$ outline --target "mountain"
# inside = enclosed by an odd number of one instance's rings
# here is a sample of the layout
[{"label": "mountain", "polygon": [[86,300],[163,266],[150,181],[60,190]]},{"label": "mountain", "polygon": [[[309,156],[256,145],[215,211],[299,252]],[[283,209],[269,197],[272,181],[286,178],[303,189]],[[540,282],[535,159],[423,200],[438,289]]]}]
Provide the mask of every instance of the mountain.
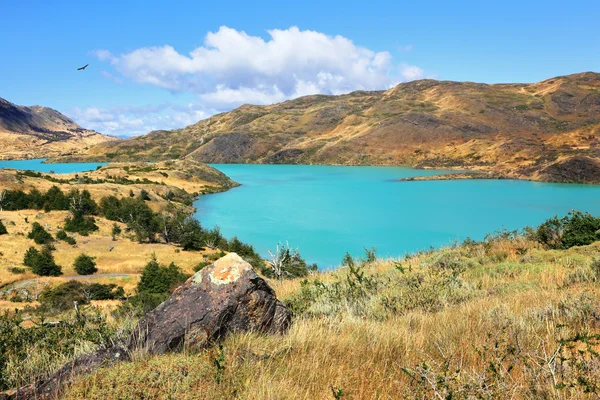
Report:
[{"label": "mountain", "polygon": [[215,115],[183,129],[151,132],[146,135],[118,142],[108,142],[92,147],[82,159],[145,160],[185,158],[214,163],[293,163],[359,165],[404,165],[427,168],[445,168],[479,170],[501,177],[572,182],[600,182],[600,73],[587,72],[554,78],[531,84],[495,84],[426,80],[403,83],[387,91],[359,91],[339,96],[311,95],[268,106],[244,105],[232,111]]},{"label": "mountain", "polygon": [[50,108],[39,106],[33,106],[29,107],[19,106],[0,98],[0,140],[2,144],[0,151],[0,159],[14,159],[48,157],[63,154],[73,154],[82,151],[87,147],[116,139],[91,130],[85,130],[73,121],[57,111]]}]

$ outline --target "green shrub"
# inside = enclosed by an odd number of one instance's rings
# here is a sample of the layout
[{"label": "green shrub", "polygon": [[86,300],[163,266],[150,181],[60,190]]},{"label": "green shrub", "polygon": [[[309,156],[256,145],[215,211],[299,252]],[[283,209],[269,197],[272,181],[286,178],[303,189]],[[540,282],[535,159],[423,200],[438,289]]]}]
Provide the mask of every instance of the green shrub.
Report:
[{"label": "green shrub", "polygon": [[207,266],[212,264],[212,262],[210,261],[201,261],[194,267],[194,271],[197,272],[201,270]]},{"label": "green shrub", "polygon": [[95,219],[91,216],[77,216],[73,217],[67,217],[65,220],[64,230],[69,232],[78,233],[84,236],[88,236],[90,232],[96,231],[100,228],[95,224]]},{"label": "green shrub", "polygon": [[27,271],[23,268],[15,267],[9,267],[8,269],[11,273],[16,274],[23,274]]},{"label": "green shrub", "polygon": [[122,232],[120,226],[115,223],[114,223],[112,227],[111,233],[112,235],[112,240],[114,241],[116,240],[116,236],[120,235]]},{"label": "green shrub", "polygon": [[302,257],[297,249],[293,249],[287,245],[279,244],[276,249],[275,253],[271,255],[271,259],[266,262],[271,266],[269,267],[262,267],[262,273],[268,277],[272,277],[280,279],[285,278],[294,278],[307,276],[309,273],[317,270],[317,264],[308,265]]},{"label": "green shrub", "polygon": [[30,247],[25,254],[24,259],[24,265],[29,266],[34,274],[45,276],[58,276],[62,274],[62,268],[56,264],[50,247],[44,246],[41,252],[33,247]]},{"label": "green shrub", "polygon": [[96,267],[95,258],[85,254],[81,254],[75,259],[74,264],[74,268],[76,272],[80,275],[89,275],[93,274],[98,271]]},{"label": "green shrub", "polygon": [[167,299],[174,289],[185,281],[188,276],[180,271],[182,270],[172,262],[169,266],[160,265],[154,254],[151,259],[147,264],[142,272],[141,278],[137,286],[137,294],[129,300],[142,314],[154,308]]},{"label": "green shrub", "polygon": [[182,229],[182,232],[180,242],[184,250],[188,251],[193,250],[202,250],[204,245],[205,233],[200,223],[195,219],[191,218],[187,218],[184,222]]},{"label": "green shrub", "polygon": [[5,226],[0,219],[0,235],[3,235],[8,233],[8,232]]},{"label": "green shrub", "polygon": [[39,223],[35,222],[32,225],[32,229],[28,235],[28,238],[33,239],[36,244],[48,244],[54,240],[51,234],[46,231]]},{"label": "green shrub", "polygon": [[560,219],[556,216],[547,220],[538,227],[536,232],[538,241],[548,247],[553,249],[557,249],[561,248],[565,249],[576,246],[588,245],[600,239],[600,218],[597,218],[588,213],[583,213],[579,211],[572,211],[567,215]]},{"label": "green shrub", "polygon": [[72,237],[67,235],[67,233],[63,230],[61,230],[56,233],[56,238],[65,242],[69,244],[74,245],[76,244],[76,240]]}]

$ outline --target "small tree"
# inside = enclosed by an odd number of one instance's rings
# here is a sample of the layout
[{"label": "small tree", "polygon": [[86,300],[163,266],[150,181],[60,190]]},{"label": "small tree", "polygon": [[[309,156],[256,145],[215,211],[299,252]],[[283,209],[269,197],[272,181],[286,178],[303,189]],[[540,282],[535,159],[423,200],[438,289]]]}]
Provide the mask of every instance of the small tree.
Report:
[{"label": "small tree", "polygon": [[173,263],[168,266],[161,265],[156,258],[154,253],[151,259],[143,270],[142,275],[137,287],[137,295],[132,299],[132,303],[136,306],[143,312],[149,311],[157,306],[168,297],[172,290],[187,279],[186,275],[182,273],[179,267]]},{"label": "small tree", "polygon": [[181,240],[181,244],[184,250],[188,251],[191,250],[202,250],[204,243],[204,230],[199,222],[193,218],[189,218],[184,221],[182,229]]},{"label": "small tree", "polygon": [[95,260],[94,262],[95,258],[83,253],[77,257],[74,262],[74,268],[76,272],[80,275],[89,275],[94,274],[97,270]]},{"label": "small tree", "polygon": [[278,279],[300,277],[308,275],[309,273],[317,270],[317,265],[315,264],[309,266],[301,256],[297,248],[293,250],[286,241],[286,245],[280,244],[277,245],[275,253],[268,251],[272,259],[266,261],[271,267],[270,274]]},{"label": "small tree", "polygon": [[46,231],[39,223],[35,222],[32,225],[32,231],[28,234],[28,238],[33,239],[36,244],[48,244],[54,240],[51,234]]},{"label": "small tree", "polygon": [[37,250],[31,251],[32,248],[29,249],[24,258],[24,264],[30,266],[33,273],[43,276],[58,276],[62,274],[62,268],[55,262],[50,246],[45,246],[39,253]]},{"label": "small tree", "polygon": [[5,226],[0,219],[0,235],[3,235],[8,233],[8,232]]},{"label": "small tree", "polygon": [[115,241],[116,241],[116,237],[122,233],[120,226],[115,223],[114,223],[112,227],[112,232],[111,230],[112,236],[112,240]]}]

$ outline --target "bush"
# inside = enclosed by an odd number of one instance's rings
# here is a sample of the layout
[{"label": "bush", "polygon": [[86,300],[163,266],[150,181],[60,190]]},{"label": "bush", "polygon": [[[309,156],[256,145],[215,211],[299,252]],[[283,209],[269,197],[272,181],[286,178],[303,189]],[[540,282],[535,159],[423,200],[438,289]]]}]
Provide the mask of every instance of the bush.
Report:
[{"label": "bush", "polygon": [[579,211],[571,211],[568,215],[560,219],[556,216],[542,223],[537,229],[537,241],[552,249],[565,249],[576,246],[588,245],[600,239],[600,218],[597,218],[588,213],[583,213]]},{"label": "bush", "polygon": [[61,230],[56,233],[56,238],[65,242],[69,244],[74,245],[76,244],[76,240],[72,237],[68,236],[64,230]]},{"label": "bush", "polygon": [[[270,277],[274,277],[279,279],[284,278],[294,278],[307,276],[309,273],[317,270],[317,264],[308,265],[302,257],[297,249],[293,249],[286,245],[279,244],[274,254],[271,254],[271,260],[266,261],[271,267],[263,267],[262,271],[265,276]],[[374,256],[374,253],[367,253],[367,256]]]},{"label": "bush", "polygon": [[80,305],[88,304],[93,300],[115,300],[124,298],[124,289],[116,284],[82,283],[78,281],[72,280],[53,287],[46,287],[39,296],[40,306],[39,311],[46,314],[54,314],[66,311],[74,308],[75,301]]},{"label": "bush", "polygon": [[112,227],[112,231],[111,232],[112,236],[112,240],[114,241],[116,240],[116,236],[120,235],[122,232],[121,228],[115,222]]},{"label": "bush", "polygon": [[144,268],[142,275],[137,287],[137,294],[131,299],[131,303],[143,313],[153,309],[166,299],[174,289],[186,280],[188,276],[182,273],[179,267],[173,263],[168,266],[161,265],[154,254],[151,259]]},{"label": "bush", "polygon": [[84,236],[88,236],[90,232],[96,231],[100,228],[95,224],[95,219],[91,216],[77,216],[73,217],[67,217],[65,220],[64,230],[69,232],[78,233]]},{"label": "bush", "polygon": [[46,231],[39,223],[35,222],[32,225],[32,231],[28,234],[28,238],[33,239],[36,244],[48,244],[54,240],[51,234]]},{"label": "bush", "polygon": [[0,235],[3,235],[8,233],[8,232],[5,226],[0,219]]},{"label": "bush", "polygon": [[96,267],[95,258],[85,254],[81,254],[75,259],[74,264],[75,271],[80,275],[89,275],[93,274],[98,271]]},{"label": "bush", "polygon": [[201,270],[207,266],[212,264],[212,262],[210,261],[201,261],[194,267],[194,271],[197,272]]},{"label": "bush", "polygon": [[196,220],[192,218],[187,218],[184,222],[181,237],[181,244],[184,250],[188,251],[193,250],[202,250],[204,243],[204,231],[200,223]]},{"label": "bush", "polygon": [[56,264],[50,247],[46,246],[40,251],[31,246],[24,255],[24,265],[29,266],[34,274],[45,276],[58,276],[62,274],[62,268]]},{"label": "bush", "polygon": [[9,267],[8,269],[11,273],[16,274],[23,274],[27,271],[23,268],[15,267]]}]

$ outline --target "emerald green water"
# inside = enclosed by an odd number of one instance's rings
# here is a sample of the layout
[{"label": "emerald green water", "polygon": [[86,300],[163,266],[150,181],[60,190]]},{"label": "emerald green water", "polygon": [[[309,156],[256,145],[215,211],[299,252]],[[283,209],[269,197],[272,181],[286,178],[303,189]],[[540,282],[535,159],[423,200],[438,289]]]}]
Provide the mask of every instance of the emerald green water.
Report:
[{"label": "emerald green water", "polygon": [[482,239],[485,234],[502,228],[517,229],[527,225],[536,225],[554,215],[564,215],[572,208],[600,215],[600,186],[555,184],[508,180],[473,180],[398,182],[399,177],[439,174],[439,171],[427,171],[396,167],[354,167],[279,165],[228,165],[212,165],[243,185],[228,192],[200,197],[195,203],[197,210],[196,216],[206,228],[217,225],[228,238],[236,234],[241,240],[251,243],[265,257],[281,241],[298,248],[307,261],[318,263],[322,269],[338,265],[346,250],[355,256],[362,256],[364,247],[376,246],[379,256],[399,256],[405,253],[434,246],[447,245],[456,239],[463,240],[467,237]]}]

